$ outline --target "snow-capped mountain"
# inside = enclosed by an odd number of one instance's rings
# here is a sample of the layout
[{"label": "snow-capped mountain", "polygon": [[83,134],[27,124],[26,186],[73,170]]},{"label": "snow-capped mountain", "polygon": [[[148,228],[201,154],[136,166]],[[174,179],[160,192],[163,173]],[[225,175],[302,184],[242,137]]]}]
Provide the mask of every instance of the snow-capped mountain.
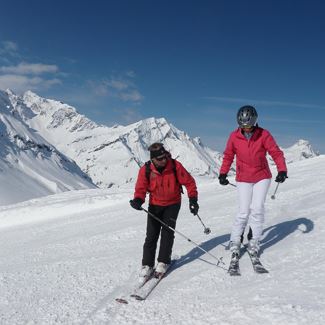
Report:
[{"label": "snow-capped mountain", "polygon": [[89,177],[84,173],[80,169],[72,160],[65,156],[22,121],[21,116],[26,119],[35,116],[31,110],[25,110],[18,112],[12,105],[6,92],[0,91],[0,196],[0,205],[17,202],[28,199],[75,189],[95,188]]},{"label": "snow-capped mountain", "polygon": [[[300,139],[293,145],[287,148],[281,148],[281,149],[284,153],[287,165],[288,164],[298,161],[316,157],[319,156],[319,153],[314,151],[309,141]],[[268,158],[269,162],[271,165],[275,165],[275,164],[271,157],[269,155]]]},{"label": "snow-capped mountain", "polygon": [[[223,155],[203,145],[199,138],[191,138],[184,132],[179,130],[163,118],[149,118],[126,126],[116,125],[112,127],[97,124],[83,115],[79,114],[75,108],[59,101],[43,98],[32,92],[28,91],[20,97],[10,91],[6,91],[16,114],[20,116],[22,120],[32,128],[36,130],[50,143],[76,162],[80,167],[92,180],[97,186],[105,188],[115,185],[121,186],[135,180],[139,168],[149,159],[148,146],[154,142],[163,142],[174,158],[179,159],[190,172],[196,176],[206,175],[212,177],[217,177]],[[288,163],[299,160],[316,156],[308,142],[300,139],[298,143],[287,149],[283,149]]]},{"label": "snow-capped mountain", "polygon": [[300,139],[299,141],[292,146],[286,149],[282,149],[284,150],[287,163],[290,163],[296,161],[303,160],[308,158],[312,158],[320,155],[319,154],[319,153],[314,151],[310,143],[306,140],[304,140]]},{"label": "snow-capped mountain", "polygon": [[174,158],[178,158],[193,175],[207,175],[215,177],[219,169],[221,155],[204,146],[198,138],[191,139],[185,132],[179,130],[164,119],[149,118],[127,126],[117,125],[113,127],[98,125],[77,112],[75,108],[58,101],[42,98],[28,90],[22,97],[17,96],[11,92],[7,92],[16,111],[29,126],[36,130],[48,141],[69,157],[77,162],[81,169],[88,174],[96,185],[103,187],[110,187],[114,185],[122,185],[134,181],[139,169],[149,158],[148,146],[154,142],[163,142]]}]

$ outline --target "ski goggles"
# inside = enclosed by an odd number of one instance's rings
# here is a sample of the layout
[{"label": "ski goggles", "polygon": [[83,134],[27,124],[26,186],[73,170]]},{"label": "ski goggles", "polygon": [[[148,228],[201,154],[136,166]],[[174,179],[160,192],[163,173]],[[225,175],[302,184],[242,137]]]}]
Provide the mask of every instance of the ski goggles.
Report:
[{"label": "ski goggles", "polygon": [[254,126],[246,125],[248,126],[243,125],[242,127],[241,125],[241,129],[253,129]]}]

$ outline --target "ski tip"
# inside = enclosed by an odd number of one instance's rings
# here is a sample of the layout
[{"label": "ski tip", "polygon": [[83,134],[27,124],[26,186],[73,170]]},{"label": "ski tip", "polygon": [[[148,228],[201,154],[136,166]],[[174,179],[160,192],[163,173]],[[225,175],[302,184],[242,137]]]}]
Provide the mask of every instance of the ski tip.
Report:
[{"label": "ski tip", "polygon": [[134,294],[132,294],[131,297],[136,299],[137,300],[141,301],[146,299],[144,299],[144,298],[138,295]]},{"label": "ski tip", "polygon": [[122,298],[116,298],[115,301],[119,303],[126,304],[128,304],[128,301]]}]

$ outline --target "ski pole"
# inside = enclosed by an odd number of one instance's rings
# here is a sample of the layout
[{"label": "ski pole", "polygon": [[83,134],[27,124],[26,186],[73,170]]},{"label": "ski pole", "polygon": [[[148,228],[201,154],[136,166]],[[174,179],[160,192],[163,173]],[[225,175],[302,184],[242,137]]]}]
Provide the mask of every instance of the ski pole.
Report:
[{"label": "ski pole", "polygon": [[226,264],[222,261],[222,257],[220,258],[219,258],[215,256],[211,253],[207,251],[201,247],[196,243],[189,238],[185,236],[185,235],[173,228],[168,225],[162,221],[152,213],[145,209],[146,208],[140,208],[144,211],[150,216],[163,225],[184,238],[202,251],[207,254],[214,258],[216,261],[217,259],[217,264],[216,266],[223,268],[223,267],[218,265],[221,263],[222,264]]},{"label": "ski pole", "polygon": [[275,190],[272,196],[271,195],[271,199],[275,200],[273,199],[275,199],[275,195],[278,189],[280,183],[278,182]]},{"label": "ski pole", "polygon": [[211,233],[211,229],[210,228],[205,226],[198,213],[196,215],[200,221],[204,228],[204,233],[208,235],[209,234]]}]

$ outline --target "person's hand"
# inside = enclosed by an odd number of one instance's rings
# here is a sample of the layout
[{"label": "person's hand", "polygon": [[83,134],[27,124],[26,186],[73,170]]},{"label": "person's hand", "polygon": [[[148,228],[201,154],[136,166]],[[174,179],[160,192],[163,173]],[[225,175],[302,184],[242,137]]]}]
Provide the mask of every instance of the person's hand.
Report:
[{"label": "person's hand", "polygon": [[227,174],[220,174],[218,178],[219,179],[219,183],[222,185],[228,185],[229,183],[228,179],[227,178]]},{"label": "person's hand", "polygon": [[136,209],[137,210],[142,210],[142,207],[141,207],[144,202],[141,198],[134,198],[134,199],[129,201],[130,204],[132,208]]},{"label": "person's hand", "polygon": [[282,183],[284,182],[287,177],[288,179],[287,172],[285,171],[279,171],[278,174],[275,179],[275,182]]},{"label": "person's hand", "polygon": [[189,198],[189,208],[191,213],[195,215],[197,215],[199,208],[198,202],[197,198]]}]

